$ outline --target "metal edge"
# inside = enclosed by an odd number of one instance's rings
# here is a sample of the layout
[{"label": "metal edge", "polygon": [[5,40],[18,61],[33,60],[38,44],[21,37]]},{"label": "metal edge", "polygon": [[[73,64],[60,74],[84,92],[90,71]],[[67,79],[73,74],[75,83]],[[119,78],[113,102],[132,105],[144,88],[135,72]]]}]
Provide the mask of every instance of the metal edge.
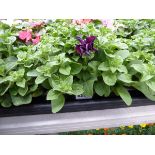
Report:
[{"label": "metal edge", "polygon": [[155,121],[155,105],[150,105],[148,106],[132,107],[126,108],[110,109],[100,110],[88,111],[76,112],[66,113],[50,114],[34,115],[28,116],[24,116],[6,117],[0,118],[0,133],[1,135],[24,134],[50,134],[69,131],[84,130],[89,129],[102,128],[117,127],[123,125],[134,125],[142,123],[154,123]]}]

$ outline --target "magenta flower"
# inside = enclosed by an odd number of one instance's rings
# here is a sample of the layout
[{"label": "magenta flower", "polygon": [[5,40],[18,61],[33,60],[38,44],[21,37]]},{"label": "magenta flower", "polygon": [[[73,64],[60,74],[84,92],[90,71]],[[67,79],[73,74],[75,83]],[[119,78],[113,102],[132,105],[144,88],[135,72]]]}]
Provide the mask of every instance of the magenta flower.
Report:
[{"label": "magenta flower", "polygon": [[83,41],[82,38],[78,37],[77,36],[77,40],[81,43],[77,45],[76,46],[76,50],[77,52],[80,56],[85,55],[89,55],[91,51],[97,51],[94,47],[94,40],[97,38],[94,36],[90,36],[85,39]]},{"label": "magenta flower", "polygon": [[32,32],[29,30],[23,30],[25,31],[20,31],[19,34],[19,39],[21,39],[21,40],[26,42],[26,43],[32,39]]},{"label": "magenta flower", "polygon": [[28,30],[23,30],[25,31],[20,31],[19,34],[19,39],[25,42],[26,43],[30,43],[31,44],[32,43],[34,45],[38,44],[40,41],[40,35],[38,34],[32,35],[32,31]]},{"label": "magenta flower", "polygon": [[39,43],[40,41],[40,35],[36,35],[36,38],[32,39],[33,46],[34,45],[35,45]]}]

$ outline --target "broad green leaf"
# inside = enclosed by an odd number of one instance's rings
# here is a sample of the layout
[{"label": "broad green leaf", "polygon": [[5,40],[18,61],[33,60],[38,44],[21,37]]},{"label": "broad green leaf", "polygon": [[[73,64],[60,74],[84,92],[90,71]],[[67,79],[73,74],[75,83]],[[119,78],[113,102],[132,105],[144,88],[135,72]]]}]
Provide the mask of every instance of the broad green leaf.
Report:
[{"label": "broad green leaf", "polygon": [[116,55],[122,57],[123,59],[127,58],[130,54],[128,50],[120,50],[116,52]]},{"label": "broad green leaf", "polygon": [[149,89],[152,89],[154,92],[155,90],[155,79],[150,79],[152,80],[146,81],[147,86],[151,88]]},{"label": "broad green leaf", "polygon": [[11,86],[11,82],[3,84],[0,86],[0,96],[4,95],[9,89]]},{"label": "broad green leaf", "polygon": [[104,96],[107,97],[110,95],[111,91],[110,86],[108,86],[108,85],[104,83],[103,88],[104,86]]},{"label": "broad green leaf", "polygon": [[38,86],[39,85],[35,84],[29,87],[29,92],[28,90],[29,93],[32,92],[36,91],[38,87]]},{"label": "broad green leaf", "polygon": [[150,75],[146,73],[145,73],[141,76],[143,77],[139,80],[142,82],[147,81],[154,77],[154,75]]},{"label": "broad green leaf", "polygon": [[59,68],[59,72],[64,75],[70,75],[71,67],[68,65],[63,65]]},{"label": "broad green leaf", "polygon": [[101,62],[96,61],[92,61],[88,63],[88,66],[94,71],[92,72],[96,72],[98,67],[100,63]]},{"label": "broad green leaf", "polygon": [[17,80],[16,85],[22,88],[25,88],[26,80],[24,79],[20,80],[22,81],[18,81]]},{"label": "broad green leaf", "polygon": [[107,72],[103,72],[102,75],[104,81],[107,85],[111,86],[115,85],[116,81],[117,81],[117,77],[115,73]]},{"label": "broad green leaf", "polygon": [[34,77],[36,77],[40,75],[40,73],[35,69],[33,70],[31,70],[27,72],[27,76]]},{"label": "broad green leaf", "polygon": [[119,76],[118,74],[118,79],[123,82],[127,83],[131,83],[132,82],[131,75],[129,74],[120,74]]},{"label": "broad green leaf", "polygon": [[126,88],[122,87],[124,86],[119,86],[117,87],[116,88],[117,92],[125,103],[129,106],[130,104],[131,106],[132,100],[132,99],[129,93]]},{"label": "broad green leaf", "polygon": [[98,70],[104,71],[108,71],[109,70],[109,66],[108,66],[107,62],[103,62],[98,66]]},{"label": "broad green leaf", "polygon": [[77,83],[76,85],[76,83],[72,85],[72,91],[71,92],[75,95],[79,95],[83,94],[84,90],[83,91],[83,86],[82,85]]},{"label": "broad green leaf", "polygon": [[34,91],[33,90],[32,97],[38,97],[42,95],[44,94],[42,93],[44,93],[42,89],[39,88],[37,89]]},{"label": "broad green leaf", "polygon": [[116,46],[121,49],[128,49],[128,45],[124,43],[120,43],[122,42],[118,43],[117,42]]},{"label": "broad green leaf", "polygon": [[19,96],[11,96],[13,104],[16,106],[27,104],[31,103],[32,99],[32,96],[30,95],[25,96],[21,96],[17,95]]},{"label": "broad green leaf", "polygon": [[50,84],[53,88],[53,90],[55,90],[66,93],[71,91],[72,89],[73,80],[73,76],[69,75],[71,76],[67,76],[61,75],[60,77],[55,75],[53,75],[51,79],[49,79]]},{"label": "broad green leaf", "polygon": [[127,66],[122,65],[118,68],[116,69],[120,72],[127,73],[128,71],[126,67]]},{"label": "broad green leaf", "polygon": [[0,102],[1,106],[6,108],[11,107],[12,103],[11,99],[9,95],[4,95],[2,100],[0,100]]},{"label": "broad green leaf", "polygon": [[102,81],[97,81],[96,83],[95,81],[94,87],[95,91],[99,96],[103,96],[104,94],[104,82]]},{"label": "broad green leaf", "polygon": [[82,67],[82,65],[78,63],[72,63],[70,64],[71,68],[71,71],[69,72],[73,75],[77,74],[81,71]]},{"label": "broad green leaf", "polygon": [[48,78],[46,77],[45,77],[41,75],[37,77],[35,81],[35,84],[40,84]]},{"label": "broad green leaf", "polygon": [[17,58],[12,56],[11,56],[7,58],[6,61],[6,70],[7,72],[11,70],[12,69],[17,66]]},{"label": "broad green leaf", "polygon": [[47,94],[47,95],[46,99],[49,100],[54,100],[58,98],[60,97],[58,96],[62,94],[61,93],[57,91],[53,91],[52,88]]},{"label": "broad green leaf", "polygon": [[138,72],[143,73],[145,70],[145,68],[143,64],[132,64],[131,67],[132,67]]},{"label": "broad green leaf", "polygon": [[143,82],[139,82],[135,84],[134,83],[133,87],[140,91],[149,99],[153,101],[155,101],[155,95],[153,91],[151,90],[153,89],[148,89],[150,88],[146,85],[147,84]]},{"label": "broad green leaf", "polygon": [[83,94],[88,97],[94,96],[93,95],[93,90],[94,80],[89,80],[83,83],[83,85],[84,93]]},{"label": "broad green leaf", "polygon": [[16,96],[18,93],[19,86],[18,88],[18,86],[14,86],[10,88],[9,91],[10,95],[12,95]]},{"label": "broad green leaf", "polygon": [[28,89],[27,85],[25,88],[18,88],[18,91],[19,95],[24,96],[25,96],[28,90]]},{"label": "broad green leaf", "polygon": [[0,84],[4,82],[5,82],[5,78],[4,77],[0,77]]},{"label": "broad green leaf", "polygon": [[16,37],[14,36],[10,36],[9,38],[8,36],[9,44],[12,44],[16,41]]},{"label": "broad green leaf", "polygon": [[65,101],[65,99],[63,95],[61,93],[58,98],[51,101],[52,111],[54,113],[55,113],[61,110],[64,105]]}]

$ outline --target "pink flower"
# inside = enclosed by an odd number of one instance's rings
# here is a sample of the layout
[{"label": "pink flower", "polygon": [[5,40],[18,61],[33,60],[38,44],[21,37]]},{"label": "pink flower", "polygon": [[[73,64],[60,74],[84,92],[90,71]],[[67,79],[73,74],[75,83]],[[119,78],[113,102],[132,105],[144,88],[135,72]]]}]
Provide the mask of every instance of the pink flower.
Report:
[{"label": "pink flower", "polygon": [[33,46],[34,45],[35,45],[39,43],[40,41],[40,35],[36,35],[36,38],[32,39]]},{"label": "pink flower", "polygon": [[32,38],[32,32],[29,30],[23,30],[25,31],[20,31],[19,34],[19,38],[22,40],[27,42],[31,40]]},{"label": "pink flower", "polygon": [[89,24],[88,23],[92,22],[92,19],[83,19],[83,23],[85,24]]},{"label": "pink flower", "polygon": [[34,40],[32,37],[32,32],[29,30],[23,30],[25,31],[20,31],[19,34],[19,38],[23,41],[27,43],[32,43],[34,45],[38,44],[40,41],[40,35],[39,34],[35,34],[34,36]]},{"label": "pink flower", "polygon": [[91,19],[73,19],[72,22],[73,24],[80,25],[84,25],[89,23],[93,20]]},{"label": "pink flower", "polygon": [[36,28],[40,27],[45,23],[41,21],[39,22],[35,22],[31,23],[32,28]]},{"label": "pink flower", "polygon": [[111,19],[101,19],[102,24],[107,27],[109,28],[113,28],[113,20]]}]

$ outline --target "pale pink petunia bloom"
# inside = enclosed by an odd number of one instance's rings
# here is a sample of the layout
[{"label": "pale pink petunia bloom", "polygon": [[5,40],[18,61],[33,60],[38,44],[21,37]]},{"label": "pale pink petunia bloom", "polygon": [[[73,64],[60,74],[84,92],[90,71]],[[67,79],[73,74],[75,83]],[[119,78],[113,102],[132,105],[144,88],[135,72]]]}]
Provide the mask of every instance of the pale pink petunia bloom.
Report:
[{"label": "pale pink petunia bloom", "polygon": [[31,24],[32,28],[40,27],[45,23],[41,21],[37,22],[32,22]]},{"label": "pale pink petunia bloom", "polygon": [[73,24],[80,25],[84,25],[89,23],[92,22],[92,19],[73,19],[72,22]]},{"label": "pale pink petunia bloom", "polygon": [[101,19],[102,24],[107,27],[109,28],[113,28],[114,20],[110,19]]}]

